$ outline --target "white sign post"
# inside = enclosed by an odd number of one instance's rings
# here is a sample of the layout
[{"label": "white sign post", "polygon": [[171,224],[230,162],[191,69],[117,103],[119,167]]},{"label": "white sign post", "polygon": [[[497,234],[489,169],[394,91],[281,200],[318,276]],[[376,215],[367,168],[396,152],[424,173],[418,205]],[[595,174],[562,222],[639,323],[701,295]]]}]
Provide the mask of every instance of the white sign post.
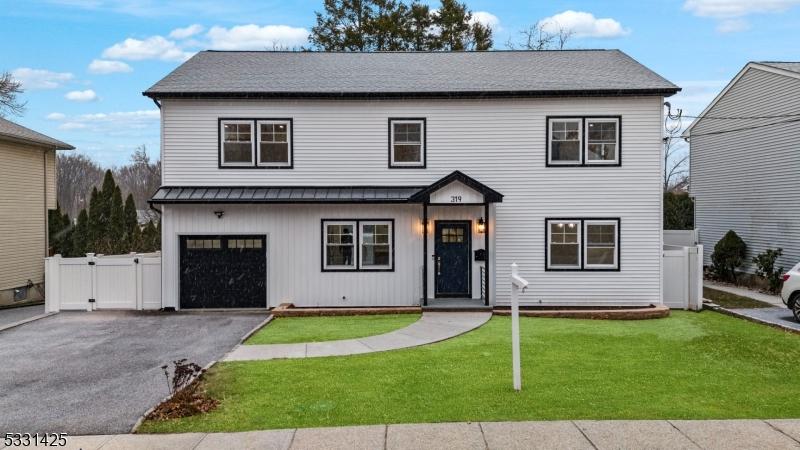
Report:
[{"label": "white sign post", "polygon": [[528,282],[518,275],[518,267],[516,263],[512,263],[511,268],[511,280],[512,284],[511,301],[512,337],[513,382],[514,390],[521,391],[521,372],[520,349],[519,324],[519,291],[526,289]]}]

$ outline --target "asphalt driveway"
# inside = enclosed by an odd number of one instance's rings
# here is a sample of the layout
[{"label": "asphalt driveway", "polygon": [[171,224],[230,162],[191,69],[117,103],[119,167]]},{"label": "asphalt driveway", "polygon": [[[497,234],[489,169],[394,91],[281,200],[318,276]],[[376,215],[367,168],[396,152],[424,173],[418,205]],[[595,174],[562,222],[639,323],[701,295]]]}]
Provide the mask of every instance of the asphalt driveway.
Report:
[{"label": "asphalt driveway", "polygon": [[70,312],[62,313],[0,332],[0,435],[7,432],[65,432],[71,434],[103,434],[128,432],[142,414],[168,394],[168,387],[161,366],[174,360],[185,358],[202,366],[221,357],[236,345],[243,336],[266,318],[263,314],[205,313]]}]

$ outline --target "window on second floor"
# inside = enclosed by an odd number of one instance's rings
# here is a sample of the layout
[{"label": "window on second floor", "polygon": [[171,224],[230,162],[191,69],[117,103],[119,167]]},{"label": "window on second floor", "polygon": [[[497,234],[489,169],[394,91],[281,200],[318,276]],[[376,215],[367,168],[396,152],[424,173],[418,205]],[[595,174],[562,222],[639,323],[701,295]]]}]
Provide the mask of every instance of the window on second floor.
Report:
[{"label": "window on second floor", "polygon": [[220,119],[220,167],[226,168],[292,168],[293,157],[292,150],[292,119]]},{"label": "window on second floor", "polygon": [[547,165],[552,166],[620,166],[620,128],[621,120],[620,116],[608,117],[550,117],[547,121]]},{"label": "window on second floor", "polygon": [[425,133],[426,123],[425,119],[389,119],[390,142],[389,157],[389,168],[425,168],[425,146],[426,142]]},{"label": "window on second floor", "polygon": [[225,120],[221,122],[221,164],[225,166],[253,166],[253,155],[254,142],[252,130],[253,125],[252,121],[241,121]]}]

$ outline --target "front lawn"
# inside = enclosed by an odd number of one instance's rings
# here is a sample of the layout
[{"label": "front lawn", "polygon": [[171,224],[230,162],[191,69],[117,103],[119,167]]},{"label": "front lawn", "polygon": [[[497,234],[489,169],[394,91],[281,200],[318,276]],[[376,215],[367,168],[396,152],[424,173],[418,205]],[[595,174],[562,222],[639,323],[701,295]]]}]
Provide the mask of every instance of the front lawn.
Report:
[{"label": "front lawn", "polygon": [[316,342],[345,339],[351,339],[387,333],[407,326],[419,319],[420,314],[391,314],[385,315],[341,316],[276,318],[248,339],[244,344],[268,344]]},{"label": "front lawn", "polygon": [[165,422],[145,422],[141,432],[239,431],[259,429],[367,424],[472,421],[583,419],[648,419],[779,418],[800,417],[800,386],[792,377],[800,360],[800,336],[709,311],[701,312],[675,312],[667,319],[636,321],[600,321],[565,319],[521,318],[523,391],[515,393],[511,386],[510,319],[498,316],[476,331],[439,343],[405,350],[341,357],[223,363],[211,369],[206,382],[210,394],[222,401],[219,408],[209,414]]}]

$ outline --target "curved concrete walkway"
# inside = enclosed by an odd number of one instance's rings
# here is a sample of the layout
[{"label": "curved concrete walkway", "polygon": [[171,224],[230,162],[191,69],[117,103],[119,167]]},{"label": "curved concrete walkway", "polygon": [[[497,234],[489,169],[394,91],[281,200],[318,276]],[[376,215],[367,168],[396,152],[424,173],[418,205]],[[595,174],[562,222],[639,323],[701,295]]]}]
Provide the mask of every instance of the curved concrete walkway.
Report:
[{"label": "curved concrete walkway", "polygon": [[257,345],[238,345],[222,361],[266,360],[288,358],[302,358],[361,354],[413,347],[437,342],[457,336],[479,327],[488,321],[492,317],[492,312],[429,312],[425,311],[418,321],[404,328],[380,335],[354,339],[308,343]]}]

